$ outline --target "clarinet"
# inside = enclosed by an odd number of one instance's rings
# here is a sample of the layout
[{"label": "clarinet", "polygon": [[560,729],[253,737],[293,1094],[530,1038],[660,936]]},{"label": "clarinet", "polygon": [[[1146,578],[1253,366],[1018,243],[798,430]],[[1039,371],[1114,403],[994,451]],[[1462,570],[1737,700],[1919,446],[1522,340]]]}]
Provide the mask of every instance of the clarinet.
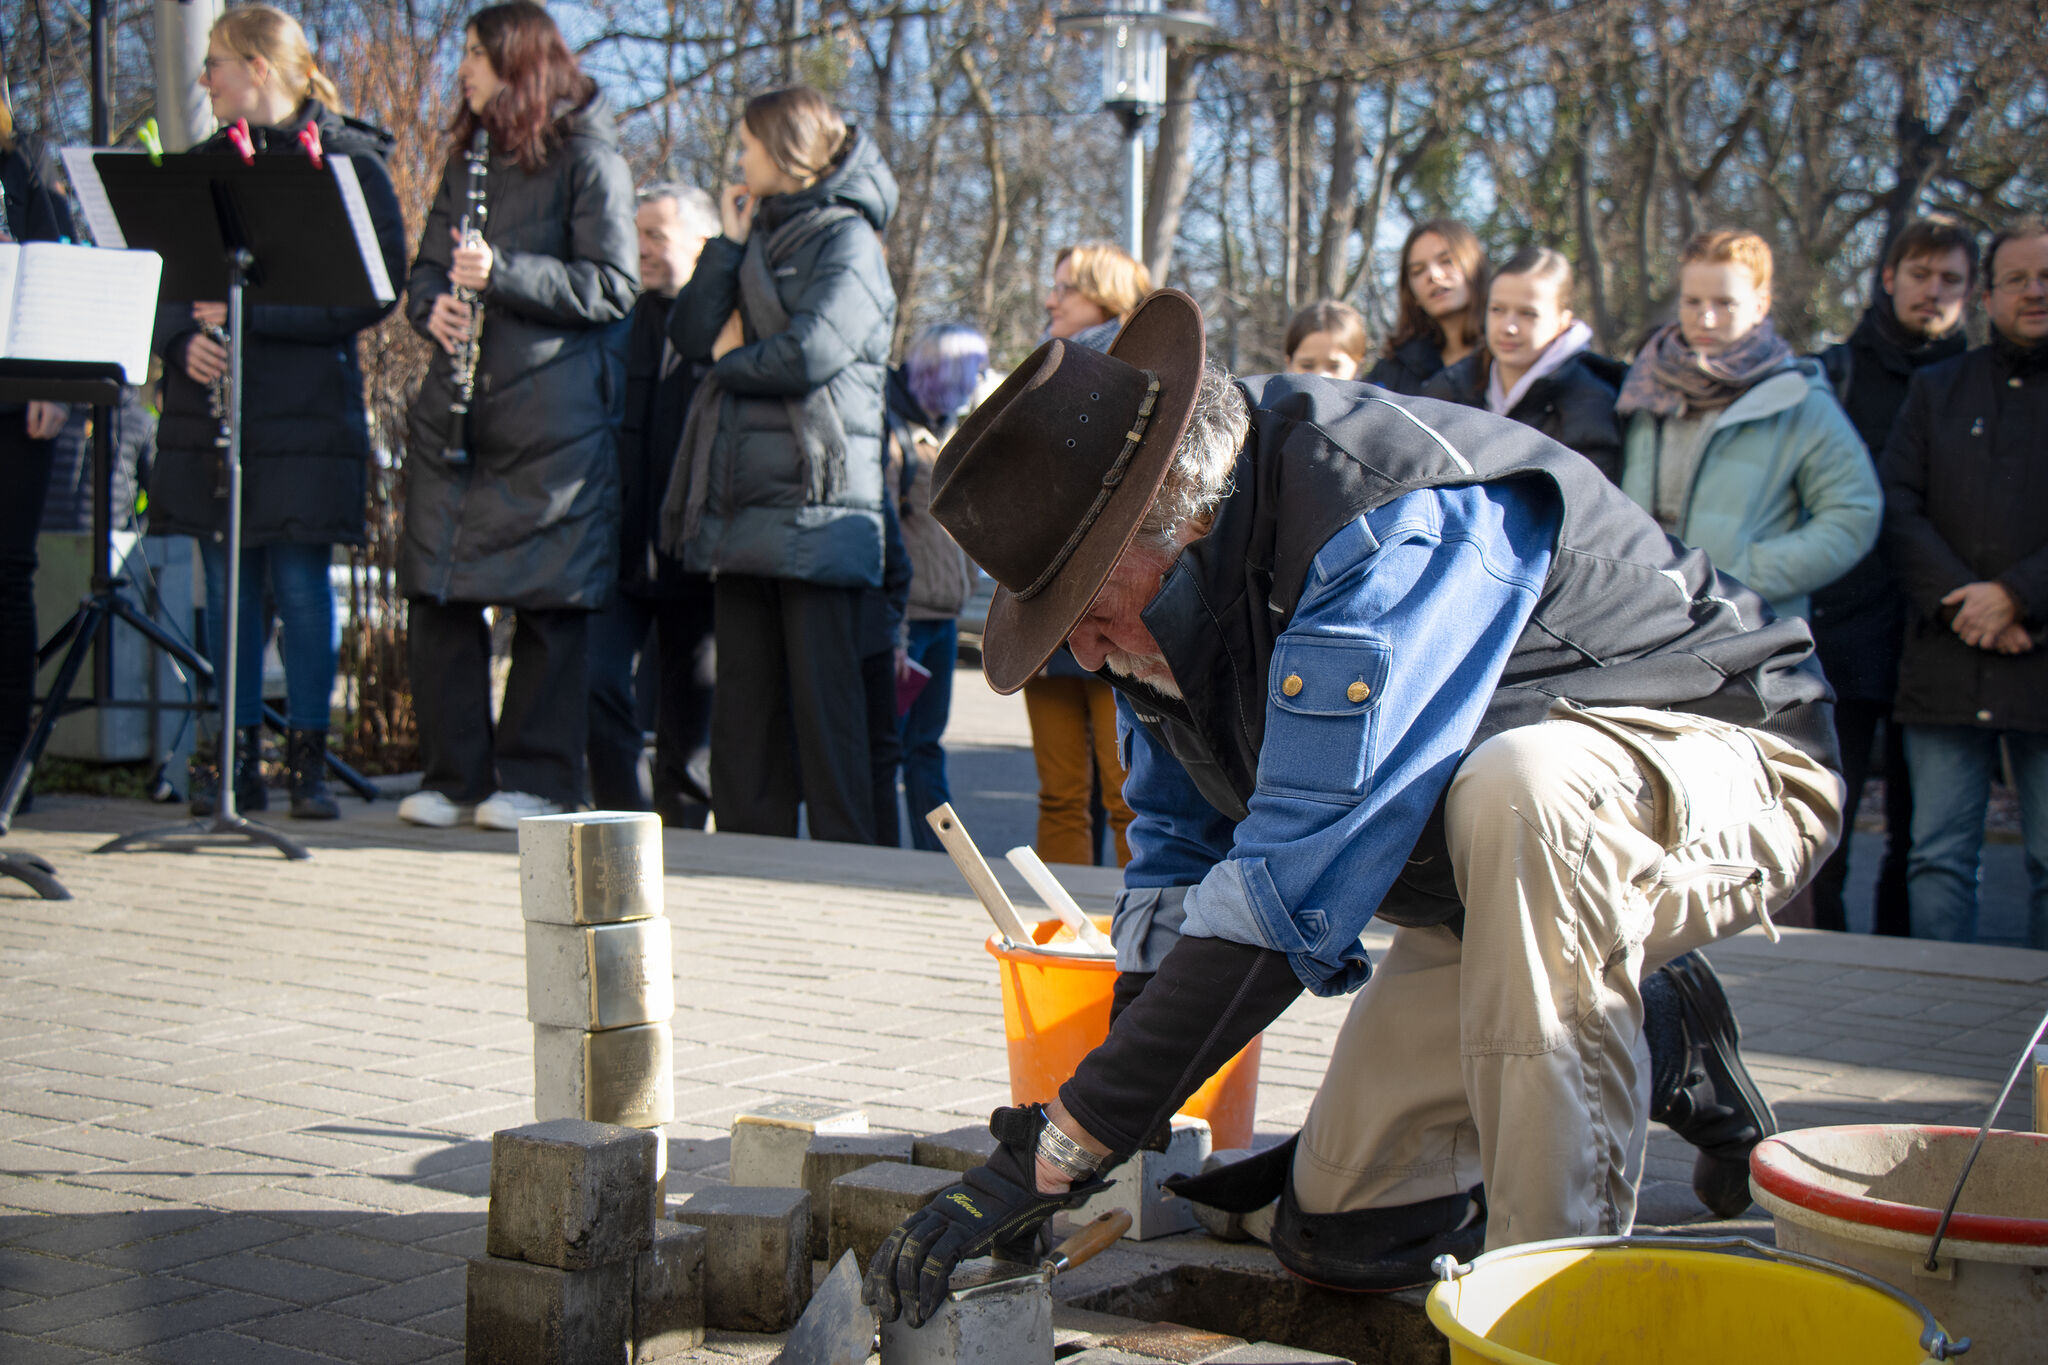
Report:
[{"label": "clarinet", "polygon": [[[470,325],[467,339],[460,343],[450,359],[454,394],[450,406],[449,436],[443,455],[446,464],[465,468],[472,460],[468,449],[467,422],[474,395],[485,309],[480,293],[458,284],[452,288],[453,297],[470,308]],[[485,192],[489,151],[489,133],[481,127],[476,130],[467,153],[467,180],[464,211],[459,230],[463,245],[482,242],[488,214]]]},{"label": "clarinet", "polygon": [[[209,412],[218,424],[214,443],[216,450],[216,484],[214,493],[215,499],[226,500],[228,493],[227,459],[230,443],[231,398],[229,393],[230,377],[225,368],[222,374],[208,384]],[[205,322],[200,328],[202,334],[226,350],[231,346],[228,334],[220,325]]]}]

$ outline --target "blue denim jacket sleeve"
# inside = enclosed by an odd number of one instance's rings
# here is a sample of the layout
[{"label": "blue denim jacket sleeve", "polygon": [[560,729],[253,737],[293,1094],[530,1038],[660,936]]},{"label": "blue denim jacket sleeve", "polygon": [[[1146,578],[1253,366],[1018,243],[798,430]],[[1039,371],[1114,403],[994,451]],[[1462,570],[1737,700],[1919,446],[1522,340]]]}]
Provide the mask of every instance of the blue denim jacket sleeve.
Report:
[{"label": "blue denim jacket sleeve", "polygon": [[1185,893],[1230,853],[1234,823],[1205,801],[1182,768],[1133,717],[1128,700],[1119,692],[1117,704],[1119,750],[1126,772],[1124,796],[1134,815],[1126,833],[1131,853],[1113,915],[1111,935],[1117,949],[1120,972],[1153,972],[1181,934]]},{"label": "blue denim jacket sleeve", "polygon": [[[1337,995],[1362,985],[1371,968],[1359,939],[1456,769],[1542,589],[1562,515],[1554,497],[1542,485],[1500,484],[1417,491],[1376,510],[1332,535],[1313,562],[1301,602],[1275,647],[1267,683],[1266,726],[1255,791],[1226,855],[1212,863],[1184,897],[1182,933],[1260,945],[1285,953],[1306,987],[1318,995]],[[1136,813],[1168,785],[1150,774],[1130,801]],[[1173,875],[1188,877],[1194,854],[1181,852]],[[1133,819],[1133,869],[1138,869],[1138,824]]]}]

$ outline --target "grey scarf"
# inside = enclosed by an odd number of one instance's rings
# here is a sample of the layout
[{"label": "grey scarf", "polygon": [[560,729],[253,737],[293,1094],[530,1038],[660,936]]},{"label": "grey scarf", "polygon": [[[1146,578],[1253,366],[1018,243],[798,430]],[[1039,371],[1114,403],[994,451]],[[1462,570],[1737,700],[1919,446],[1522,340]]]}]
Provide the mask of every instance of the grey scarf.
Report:
[{"label": "grey scarf", "polygon": [[[660,538],[663,552],[679,558],[698,532],[706,505],[716,436],[727,391],[712,372],[702,380],[692,399],[661,511]],[[798,216],[769,233],[752,233],[739,269],[740,305],[748,341],[757,341],[787,330],[790,320],[775,287],[774,271],[804,244],[841,221],[858,216],[852,208],[834,204]],[[842,421],[826,385],[784,400],[793,439],[803,457],[806,474],[806,505],[829,503],[846,487],[847,438]]]}]

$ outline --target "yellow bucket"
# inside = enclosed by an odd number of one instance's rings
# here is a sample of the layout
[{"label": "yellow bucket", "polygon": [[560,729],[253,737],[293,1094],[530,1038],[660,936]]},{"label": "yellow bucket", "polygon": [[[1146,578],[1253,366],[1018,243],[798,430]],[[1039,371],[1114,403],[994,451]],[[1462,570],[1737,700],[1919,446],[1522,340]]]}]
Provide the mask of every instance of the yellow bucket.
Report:
[{"label": "yellow bucket", "polygon": [[1728,1365],[1910,1365],[1950,1359],[1969,1349],[1967,1340],[1952,1343],[1927,1311],[1912,1298],[1858,1272],[1742,1239],[1592,1238],[1528,1244],[1482,1255],[1466,1266],[1439,1261],[1441,1280],[1428,1295],[1427,1310],[1432,1323],[1449,1339],[1452,1365]]}]

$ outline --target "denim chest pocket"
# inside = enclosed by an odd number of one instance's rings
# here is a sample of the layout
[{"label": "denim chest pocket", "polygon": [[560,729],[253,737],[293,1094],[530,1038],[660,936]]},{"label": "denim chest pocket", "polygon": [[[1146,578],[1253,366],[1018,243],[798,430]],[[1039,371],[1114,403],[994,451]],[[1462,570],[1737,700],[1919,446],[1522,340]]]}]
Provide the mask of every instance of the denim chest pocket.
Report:
[{"label": "denim chest pocket", "polygon": [[1268,678],[1269,719],[1259,767],[1259,787],[1267,792],[1326,800],[1352,801],[1367,794],[1373,768],[1375,719],[1391,666],[1391,647],[1383,641],[1358,637],[1313,635],[1284,638],[1277,643]]}]

